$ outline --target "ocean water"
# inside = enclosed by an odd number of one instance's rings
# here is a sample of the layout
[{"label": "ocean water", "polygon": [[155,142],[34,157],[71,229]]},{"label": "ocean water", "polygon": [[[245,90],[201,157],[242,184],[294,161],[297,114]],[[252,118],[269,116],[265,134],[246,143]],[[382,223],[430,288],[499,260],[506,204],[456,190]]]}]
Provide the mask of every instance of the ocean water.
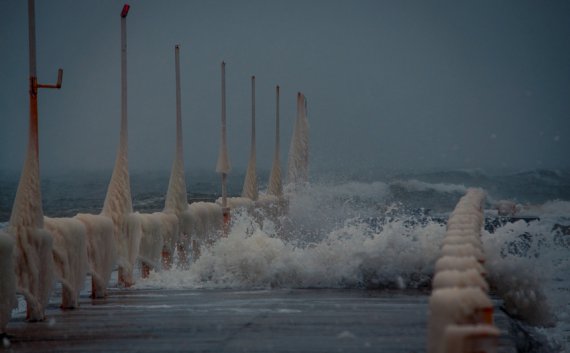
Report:
[{"label": "ocean water", "polygon": [[[521,343],[521,351],[562,352],[570,350],[570,171],[535,170],[517,173],[494,175],[479,171],[453,171],[353,178],[325,177],[315,179],[300,191],[288,191],[289,213],[280,218],[264,217],[260,209],[255,215],[237,212],[232,216],[232,225],[228,237],[220,240],[204,251],[201,257],[187,269],[151,273],[150,279],[138,281],[136,288],[221,288],[244,289],[297,288],[362,288],[429,291],[433,268],[445,230],[445,218],[468,187],[481,187],[488,192],[486,208],[487,226],[482,236],[487,257],[486,265],[493,292],[504,300],[504,306],[530,343]],[[110,173],[76,174],[45,176],[42,181],[44,213],[50,216],[72,216],[79,212],[98,213],[102,206]],[[160,211],[163,207],[165,191],[168,183],[168,173],[133,173],[131,180],[134,210],[144,212]],[[189,200],[214,200],[219,196],[218,175],[208,172],[187,175]],[[17,175],[0,173],[0,227],[6,224],[17,185]],[[524,220],[511,219],[498,223],[494,205],[501,200],[513,200]],[[240,191],[243,175],[230,175],[229,194],[237,195]],[[267,180],[267,175],[261,172],[260,181]]]}]

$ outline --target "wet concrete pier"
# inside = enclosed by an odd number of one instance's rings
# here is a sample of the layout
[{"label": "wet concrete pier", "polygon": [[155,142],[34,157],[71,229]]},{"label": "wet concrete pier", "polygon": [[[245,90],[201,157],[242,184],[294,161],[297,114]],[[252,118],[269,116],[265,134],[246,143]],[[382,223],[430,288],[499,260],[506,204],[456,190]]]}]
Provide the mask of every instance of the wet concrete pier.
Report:
[{"label": "wet concrete pier", "polygon": [[[48,309],[46,322],[28,323],[21,318],[13,318],[8,327],[10,342],[5,341],[4,346],[8,352],[278,352],[425,352],[428,294],[415,291],[344,290],[309,289],[240,291],[232,290],[154,290],[112,290],[108,298],[93,301],[87,297],[81,297],[81,306],[78,310],[61,311],[54,305]],[[499,352],[515,352],[512,338],[507,334],[508,318],[496,309],[495,323],[505,334],[501,339]]]}]

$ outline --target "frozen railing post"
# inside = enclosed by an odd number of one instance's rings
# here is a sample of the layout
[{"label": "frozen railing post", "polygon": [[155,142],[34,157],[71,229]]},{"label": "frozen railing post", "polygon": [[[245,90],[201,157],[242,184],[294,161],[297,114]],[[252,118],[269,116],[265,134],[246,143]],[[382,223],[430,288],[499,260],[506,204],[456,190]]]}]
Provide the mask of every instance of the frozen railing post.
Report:
[{"label": "frozen railing post", "polygon": [[298,92],[297,99],[297,115],[293,132],[288,159],[288,183],[294,185],[302,185],[308,182],[309,145],[309,127],[307,119],[307,102],[305,96],[300,92]]},{"label": "frozen railing post", "polygon": [[182,128],[181,105],[180,62],[179,52],[180,50],[179,45],[175,45],[175,79],[176,101],[176,137],[175,156],[171,172],[165,203],[164,212],[177,215],[178,228],[177,232],[170,239],[164,239],[162,255],[162,264],[165,269],[171,269],[173,255],[176,245],[180,257],[185,261],[187,256],[185,247],[179,243],[180,230],[182,229],[181,218],[181,214],[188,210],[187,191],[185,177],[183,155],[183,141]]},{"label": "frozen railing post", "polygon": [[268,194],[278,197],[283,197],[283,192],[281,176],[280,155],[280,132],[279,109],[279,97],[280,89],[278,84],[276,87],[276,114],[275,137],[275,145],[273,163],[270,175],[269,183],[268,188]]},{"label": "frozen railing post", "polygon": [[489,286],[484,278],[485,272],[483,265],[485,259],[480,238],[484,222],[483,213],[483,205],[486,193],[479,189],[468,189],[466,194],[459,201],[448,219],[446,232],[441,250],[442,256],[436,263],[436,271],[432,283],[432,292],[429,303],[428,338],[427,353],[436,353],[495,352],[499,331],[493,324],[493,304],[487,294]]},{"label": "frozen railing post", "polygon": [[0,230],[0,302],[0,338],[5,333],[5,329],[11,317],[12,309],[17,306],[16,291],[16,280],[14,264],[14,258],[15,242],[12,236]]},{"label": "frozen railing post", "polygon": [[258,190],[256,170],[256,138],[255,105],[255,76],[251,76],[251,95],[252,103],[251,132],[251,137],[250,156],[247,169],[242,192],[242,197],[248,198],[254,201],[258,200]]},{"label": "frozen railing post", "polygon": [[115,237],[117,248],[119,275],[119,283],[126,286],[133,285],[133,267],[138,255],[138,239],[136,234],[140,234],[140,221],[133,213],[128,165],[128,132],[127,109],[127,52],[126,19],[130,6],[125,4],[121,12],[121,115],[120,138],[119,146],[114,168],[105,199],[102,214],[109,217],[113,220]]},{"label": "frozen railing post", "polygon": [[220,173],[222,177],[222,201],[223,223],[223,231],[224,235],[227,235],[230,219],[230,210],[227,201],[227,175],[231,168],[228,155],[226,128],[226,93],[225,70],[225,62],[221,62],[221,106],[221,138],[219,154],[217,163],[216,172]]},{"label": "frozen railing post", "polygon": [[29,48],[29,87],[30,105],[29,128],[27,152],[14,203],[7,232],[16,238],[16,247],[17,258],[16,267],[18,291],[25,296],[27,304],[27,319],[31,321],[44,320],[44,311],[47,304],[53,283],[53,268],[52,245],[53,239],[50,233],[43,229],[44,225],[40,186],[39,161],[38,117],[37,94],[39,88],[60,88],[63,72],[60,68],[57,81],[56,85],[38,84],[36,68],[35,8],[35,0],[28,0]]}]

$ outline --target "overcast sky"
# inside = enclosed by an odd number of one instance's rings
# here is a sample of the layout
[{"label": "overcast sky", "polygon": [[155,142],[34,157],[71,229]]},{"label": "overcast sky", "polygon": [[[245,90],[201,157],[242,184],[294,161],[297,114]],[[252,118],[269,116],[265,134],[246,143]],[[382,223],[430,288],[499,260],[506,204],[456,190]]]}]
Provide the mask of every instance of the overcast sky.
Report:
[{"label": "overcast sky", "polygon": [[[129,149],[131,170],[169,170],[172,162],[175,136],[174,44],[181,45],[182,105],[186,170],[215,168],[218,150],[220,110],[220,61],[227,61],[229,155],[235,171],[243,171],[249,155],[250,75],[257,76],[258,168],[269,169],[273,150],[274,108],[274,85],[281,84],[282,150],[285,164],[294,119],[296,91],[303,91],[308,98],[311,135],[311,173],[327,170],[370,169],[408,170],[478,168],[499,169],[569,168],[570,160],[570,2],[566,1],[232,1],[154,1],[134,0],[128,18]],[[120,14],[123,2],[114,0],[80,1],[36,1],[38,75],[40,83],[54,83],[59,66],[65,70],[62,90],[41,90],[39,96],[41,165],[44,172],[77,169],[112,169],[118,142],[120,117]],[[27,1],[0,0],[0,170],[20,170],[23,162],[28,122],[28,62]]]}]

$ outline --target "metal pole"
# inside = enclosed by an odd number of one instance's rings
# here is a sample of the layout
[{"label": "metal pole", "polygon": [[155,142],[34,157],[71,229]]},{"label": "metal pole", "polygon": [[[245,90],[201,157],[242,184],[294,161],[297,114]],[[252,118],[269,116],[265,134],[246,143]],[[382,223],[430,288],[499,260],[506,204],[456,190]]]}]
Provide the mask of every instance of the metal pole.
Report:
[{"label": "metal pole", "polygon": [[29,31],[29,67],[30,77],[37,77],[36,72],[36,46],[35,23],[35,0],[28,0],[28,9]]},{"label": "metal pole", "polygon": [[39,159],[38,115],[37,96],[37,90],[38,88],[37,83],[36,60],[36,44],[35,21],[35,0],[28,0],[29,39],[29,77],[30,85],[29,89],[30,99],[30,125],[29,138],[30,148],[32,148],[36,154],[36,158]]},{"label": "metal pole", "polygon": [[[225,146],[226,140],[226,93],[225,70],[225,62],[222,62],[221,66],[222,74],[222,80],[221,84],[222,94],[222,108],[221,112],[222,116],[222,142]],[[227,174],[224,170],[222,173],[222,206],[224,209],[227,208]]]},{"label": "metal pole", "polygon": [[183,148],[182,145],[182,133],[181,110],[181,98],[180,75],[179,47],[179,45],[175,45],[175,64],[176,86],[176,153],[181,156]]},{"label": "metal pole", "polygon": [[279,110],[279,98],[280,88],[278,84],[276,87],[276,115],[275,146],[275,152],[274,159],[279,162],[280,152],[280,131]]},{"label": "metal pole", "polygon": [[127,4],[125,4],[121,13],[121,133],[121,139],[125,139],[127,135],[128,128],[127,121],[127,46],[126,25],[127,27],[126,19],[130,6]]},{"label": "metal pole", "polygon": [[251,77],[252,90],[251,94],[252,98],[252,105],[251,138],[251,145],[250,158],[255,158],[256,148],[256,133],[255,112],[255,76]]}]

